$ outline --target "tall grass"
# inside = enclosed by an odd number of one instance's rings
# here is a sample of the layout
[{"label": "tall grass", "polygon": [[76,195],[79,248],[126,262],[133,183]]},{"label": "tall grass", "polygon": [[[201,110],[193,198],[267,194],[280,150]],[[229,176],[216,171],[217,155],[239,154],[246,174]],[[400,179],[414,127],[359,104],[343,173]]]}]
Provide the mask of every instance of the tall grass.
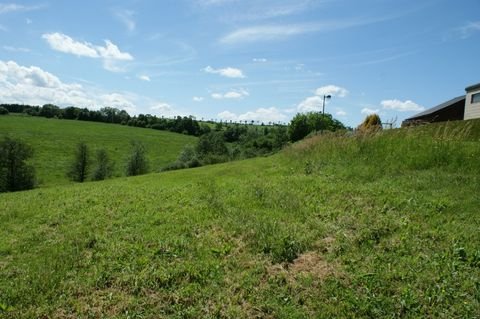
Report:
[{"label": "tall grass", "polygon": [[[304,163],[306,173],[333,173],[353,177],[363,178],[368,177],[374,178],[383,175],[401,174],[407,171],[434,169],[445,170],[451,172],[460,171],[473,174],[480,174],[480,143],[471,140],[472,122],[462,126],[453,126],[448,123],[444,123],[427,129],[417,128],[400,129],[367,134],[337,133],[317,135],[285,151],[296,163],[300,159],[309,158]],[[336,167],[342,167],[341,172],[334,171]]]}]

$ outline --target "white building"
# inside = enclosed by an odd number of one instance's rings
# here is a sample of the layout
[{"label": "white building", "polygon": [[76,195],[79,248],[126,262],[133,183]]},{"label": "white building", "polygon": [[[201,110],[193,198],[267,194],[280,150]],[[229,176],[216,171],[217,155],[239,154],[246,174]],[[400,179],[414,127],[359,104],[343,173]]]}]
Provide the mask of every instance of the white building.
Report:
[{"label": "white building", "polygon": [[466,96],[465,107],[464,120],[472,119],[476,118],[480,118],[480,83],[473,85],[466,88]]}]

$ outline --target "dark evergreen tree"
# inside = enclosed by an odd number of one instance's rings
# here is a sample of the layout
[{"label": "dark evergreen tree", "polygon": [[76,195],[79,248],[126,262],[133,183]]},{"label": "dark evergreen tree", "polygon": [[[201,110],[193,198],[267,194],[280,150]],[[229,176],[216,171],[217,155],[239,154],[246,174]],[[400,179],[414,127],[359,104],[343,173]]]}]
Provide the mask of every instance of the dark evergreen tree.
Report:
[{"label": "dark evergreen tree", "polygon": [[95,167],[93,173],[92,179],[97,181],[99,180],[103,180],[108,178],[112,175],[113,169],[113,163],[110,159],[106,150],[102,149],[101,149],[97,151],[96,156],[96,160]]},{"label": "dark evergreen tree", "polygon": [[28,145],[20,141],[17,141],[6,136],[1,143],[0,141],[0,192],[25,190],[28,189],[32,189],[35,185],[35,172],[33,167],[25,162],[33,156],[33,149]]},{"label": "dark evergreen tree", "polygon": [[126,170],[126,176],[132,176],[144,174],[148,172],[148,162],[146,156],[146,151],[144,146],[140,142],[132,141],[132,149],[131,154],[127,161]]},{"label": "dark evergreen tree", "polygon": [[87,144],[81,141],[77,146],[75,156],[67,175],[72,181],[79,182],[83,182],[87,180],[88,174],[89,164],[90,166],[89,154]]}]

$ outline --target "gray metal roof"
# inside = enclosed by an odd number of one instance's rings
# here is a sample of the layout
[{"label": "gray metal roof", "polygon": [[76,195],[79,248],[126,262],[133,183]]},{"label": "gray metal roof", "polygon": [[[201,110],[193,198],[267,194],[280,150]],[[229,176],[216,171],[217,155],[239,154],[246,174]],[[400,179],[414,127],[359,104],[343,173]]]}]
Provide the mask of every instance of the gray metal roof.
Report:
[{"label": "gray metal roof", "polygon": [[479,83],[466,87],[466,89],[464,89],[468,92],[473,90],[480,89],[480,83]]},{"label": "gray metal roof", "polygon": [[411,120],[428,115],[429,115],[443,109],[448,107],[463,100],[465,100],[465,94],[461,96],[457,97],[441,104],[426,110],[411,117],[406,119],[407,120]]}]

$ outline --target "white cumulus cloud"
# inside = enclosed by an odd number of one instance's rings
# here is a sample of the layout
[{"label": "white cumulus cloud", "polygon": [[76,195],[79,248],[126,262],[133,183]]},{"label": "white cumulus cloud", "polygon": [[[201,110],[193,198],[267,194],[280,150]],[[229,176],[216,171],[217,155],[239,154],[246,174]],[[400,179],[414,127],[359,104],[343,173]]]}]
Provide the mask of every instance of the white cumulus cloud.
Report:
[{"label": "white cumulus cloud", "polygon": [[205,99],[202,97],[194,96],[192,99],[194,102],[201,102]]},{"label": "white cumulus cloud", "polygon": [[186,115],[181,112],[175,109],[171,104],[164,102],[158,102],[149,108],[152,110],[157,114],[161,116],[167,117],[171,117],[181,115]]},{"label": "white cumulus cloud", "polygon": [[385,100],[381,101],[381,104],[384,109],[394,110],[402,112],[417,111],[417,112],[425,110],[425,108],[424,107],[417,104],[410,100],[402,101],[395,99],[391,100]]},{"label": "white cumulus cloud", "polygon": [[83,56],[93,58],[99,58],[100,56],[99,54],[92,44],[87,42],[79,42],[74,40],[70,37],[64,34],[63,34],[57,32],[55,33],[42,34],[42,38],[46,40],[49,44],[52,49],[65,53],[73,54],[79,56]]},{"label": "white cumulus cloud", "polygon": [[215,69],[210,66],[208,66],[203,69],[206,73],[217,74],[218,74],[225,77],[234,78],[245,78],[245,76],[243,73],[243,71],[237,68],[228,67],[226,68]]},{"label": "white cumulus cloud", "polygon": [[268,108],[260,108],[256,110],[246,112],[242,114],[236,114],[232,112],[228,111],[224,111],[218,114],[218,117],[224,120],[241,121],[257,121],[266,123],[270,122],[274,122],[285,121],[287,117],[282,111],[274,107]]},{"label": "white cumulus cloud", "polygon": [[64,83],[56,76],[35,66],[22,66],[13,61],[4,62],[0,60],[0,100],[5,103],[16,103],[36,105],[41,105],[51,103],[61,106],[66,106],[73,105],[79,107],[87,107],[93,109],[105,106],[111,106],[126,110],[130,112],[135,112],[136,108],[134,98],[128,94],[99,92],[98,90],[86,88],[80,84],[76,83]]},{"label": "white cumulus cloud", "polygon": [[214,99],[242,99],[247,96],[249,96],[249,92],[243,89],[239,89],[241,90],[235,90],[224,93],[212,93],[211,96]]},{"label": "white cumulus cloud", "polygon": [[300,112],[318,112],[323,110],[323,104],[327,105],[329,99],[324,98],[324,96],[331,95],[332,97],[336,97],[343,98],[347,96],[349,92],[345,88],[334,85],[328,85],[317,88],[315,91],[315,96],[308,97],[298,104],[297,109]]},{"label": "white cumulus cloud", "polygon": [[77,41],[67,35],[57,32],[53,33],[47,33],[42,35],[42,38],[46,40],[52,49],[61,52],[78,56],[93,58],[99,58],[103,60],[103,65],[106,70],[117,72],[124,70],[118,65],[118,61],[130,61],[134,59],[130,53],[125,52],[121,52],[117,45],[116,45],[109,40],[105,40],[105,46],[94,45],[88,42],[83,42]]},{"label": "white cumulus cloud", "polygon": [[315,112],[320,111],[322,110],[323,102],[323,97],[317,96],[313,96],[307,98],[300,103],[297,107],[298,111],[303,112]]},{"label": "white cumulus cloud", "polygon": [[319,96],[328,95],[339,97],[346,97],[349,93],[347,89],[334,85],[329,85],[318,88],[315,92],[315,94]]},{"label": "white cumulus cloud", "polygon": [[380,110],[379,109],[375,109],[369,108],[366,107],[361,110],[361,113],[367,115],[374,114],[378,114]]}]

